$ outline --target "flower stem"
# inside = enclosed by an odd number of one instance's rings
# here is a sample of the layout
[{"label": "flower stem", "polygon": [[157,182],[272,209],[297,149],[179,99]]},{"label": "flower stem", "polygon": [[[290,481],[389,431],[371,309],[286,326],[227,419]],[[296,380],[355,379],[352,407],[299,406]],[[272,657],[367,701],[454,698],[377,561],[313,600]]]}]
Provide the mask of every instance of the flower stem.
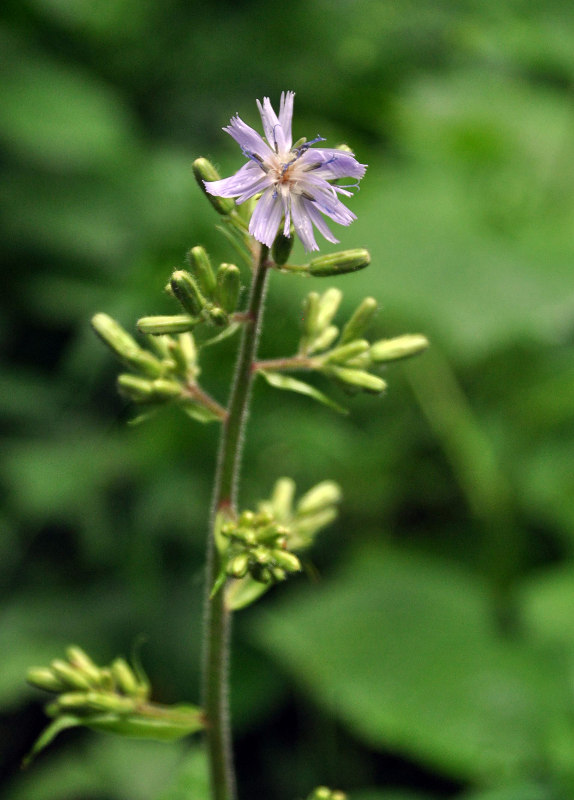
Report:
[{"label": "flower stem", "polygon": [[228,673],[230,622],[230,613],[225,604],[225,591],[218,591],[213,598],[209,597],[220,570],[220,559],[214,535],[214,527],[217,513],[223,511],[234,512],[240,467],[243,436],[253,374],[252,366],[256,353],[268,272],[268,248],[262,245],[254,269],[249,303],[230,396],[227,416],[223,424],[215,479],[213,512],[207,551],[205,634],[203,660],[203,707],[207,720],[207,748],[210,773],[212,800],[234,800],[236,794],[228,703]]}]

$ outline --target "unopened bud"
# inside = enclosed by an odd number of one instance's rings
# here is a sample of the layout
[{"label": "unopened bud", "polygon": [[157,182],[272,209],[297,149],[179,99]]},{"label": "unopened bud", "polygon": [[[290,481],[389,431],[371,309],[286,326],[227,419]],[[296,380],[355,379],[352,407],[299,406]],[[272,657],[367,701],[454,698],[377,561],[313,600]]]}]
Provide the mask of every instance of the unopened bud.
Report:
[{"label": "unopened bud", "polygon": [[363,339],[358,339],[336,348],[326,355],[325,360],[326,364],[331,362],[344,364],[356,357],[368,351],[370,347],[369,342]]},{"label": "unopened bud", "polygon": [[334,325],[329,325],[323,330],[321,334],[314,339],[307,351],[310,354],[328,349],[330,346],[336,339],[340,329]]},{"label": "unopened bud", "polygon": [[123,714],[131,712],[135,709],[135,703],[133,699],[120,696],[116,694],[107,694],[92,692],[84,695],[85,704],[90,710]]},{"label": "unopened bud", "polygon": [[29,669],[26,676],[27,681],[34,686],[47,691],[56,692],[61,692],[67,688],[67,684],[55,675],[52,670],[48,668],[39,667]]},{"label": "unopened bud", "polygon": [[173,334],[191,331],[197,324],[199,320],[193,318],[188,315],[172,315],[168,316],[153,316],[143,317],[138,320],[137,325],[138,329],[143,333],[154,335]]},{"label": "unopened bud", "polygon": [[276,265],[283,266],[289,259],[293,246],[294,240],[294,236],[286,236],[281,232],[277,234],[272,246],[272,256]]},{"label": "unopened bud", "polygon": [[181,397],[182,393],[182,386],[177,382],[164,379],[158,379],[152,382],[152,395],[151,399],[158,402],[162,402]]},{"label": "unopened bud", "polygon": [[249,557],[247,553],[241,553],[233,558],[227,566],[227,574],[238,579],[242,578],[247,574],[249,563]]},{"label": "unopened bud", "polygon": [[283,521],[289,519],[291,512],[293,499],[295,492],[295,482],[290,478],[279,478],[275,484],[271,498],[271,504],[274,512],[278,520]]},{"label": "unopened bud", "polygon": [[194,175],[199,186],[217,212],[222,215],[228,215],[234,211],[236,206],[235,202],[229,198],[221,198],[210,194],[205,187],[205,182],[220,180],[220,175],[211,162],[205,158],[197,158],[193,164],[193,169]]},{"label": "unopened bud", "polygon": [[202,291],[207,297],[211,297],[215,291],[216,285],[216,281],[209,257],[205,249],[201,246],[195,246],[189,252],[187,258],[190,268],[194,276],[197,280]]},{"label": "unopened bud", "polygon": [[276,549],[272,551],[274,563],[288,572],[296,572],[301,571],[301,563],[297,556],[290,552],[283,550]]},{"label": "unopened bud", "polygon": [[208,305],[204,310],[204,312],[207,316],[210,322],[215,325],[219,327],[225,327],[229,322],[229,318],[225,311],[221,308],[217,306],[213,305]]},{"label": "unopened bud", "polygon": [[343,296],[341,291],[336,288],[330,288],[321,295],[319,302],[319,308],[317,316],[317,329],[321,331],[330,324],[338,309]]},{"label": "unopened bud", "polygon": [[318,332],[317,325],[317,321],[319,310],[320,295],[316,292],[310,292],[305,299],[303,307],[303,315],[302,319],[304,336],[308,338],[315,338]]},{"label": "unopened bud", "polygon": [[157,377],[161,372],[161,364],[152,354],[142,349],[130,335],[114,320],[105,313],[98,313],[91,320],[92,327],[101,340],[109,347],[120,360],[128,366],[151,377]]},{"label": "unopened bud", "polygon": [[387,387],[386,382],[382,379],[365,371],[343,367],[333,366],[328,367],[328,373],[347,386],[363,390],[372,393],[382,393]]},{"label": "unopened bud", "polygon": [[126,398],[135,402],[147,402],[152,399],[153,391],[153,385],[152,381],[129,374],[120,374],[117,379],[117,383],[118,391]]},{"label": "unopened bud", "polygon": [[367,297],[361,302],[344,327],[341,336],[340,343],[345,344],[362,336],[367,329],[373,318],[377,310],[377,301],[371,297]]},{"label": "unopened bud", "polygon": [[170,281],[171,288],[174,295],[187,313],[193,317],[199,316],[206,303],[206,299],[202,294],[195,280],[190,273],[184,270],[177,270],[172,275]]},{"label": "unopened bud", "polygon": [[86,703],[87,692],[67,692],[59,696],[55,702],[53,707],[63,711],[69,710],[77,713],[82,712],[87,713],[89,710]]},{"label": "unopened bud", "polygon": [[391,339],[377,341],[371,346],[370,351],[371,359],[375,362],[385,362],[410,357],[419,354],[428,348],[429,343],[425,336],[418,334],[405,335]]},{"label": "unopened bud", "polygon": [[332,481],[323,481],[312,488],[300,499],[297,505],[297,514],[312,514],[326,507],[334,505],[340,502],[342,497],[342,491],[338,484]]},{"label": "unopened bud", "polygon": [[366,267],[370,264],[370,253],[365,249],[359,248],[318,257],[314,259],[307,265],[309,274],[318,277],[325,277],[344,274],[354,272],[362,269]]},{"label": "unopened bud", "polygon": [[62,660],[56,659],[50,665],[52,672],[63,682],[70,688],[80,690],[88,690],[92,688],[92,682],[81,672],[77,668]]},{"label": "unopened bud", "polygon": [[69,646],[66,650],[66,655],[71,665],[79,669],[93,684],[97,684],[100,680],[100,670],[87,653],[77,646]]},{"label": "unopened bud", "polygon": [[220,306],[228,313],[234,312],[237,306],[240,290],[240,272],[237,266],[233,264],[222,263],[217,272],[216,280],[217,284],[216,295],[217,300]]},{"label": "unopened bud", "polygon": [[111,673],[119,690],[125,694],[130,695],[137,695],[140,691],[141,687],[133,671],[127,662],[121,658],[117,658],[111,665]]}]

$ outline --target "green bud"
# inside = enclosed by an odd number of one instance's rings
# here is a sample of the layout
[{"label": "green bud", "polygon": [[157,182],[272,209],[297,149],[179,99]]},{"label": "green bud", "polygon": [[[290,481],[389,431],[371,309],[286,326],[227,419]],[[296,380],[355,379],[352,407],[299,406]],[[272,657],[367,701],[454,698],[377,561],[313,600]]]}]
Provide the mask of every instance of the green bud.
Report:
[{"label": "green bud", "polygon": [[235,202],[229,198],[222,198],[212,195],[206,191],[204,181],[211,181],[220,180],[220,175],[211,162],[205,158],[197,158],[193,164],[193,169],[194,175],[199,186],[211,204],[220,215],[229,215],[235,210],[236,206]]},{"label": "green bud", "polygon": [[363,339],[358,339],[336,348],[326,355],[325,359],[325,363],[332,363],[330,362],[346,364],[350,360],[368,351],[370,347],[369,342]]},{"label": "green bud", "polygon": [[272,246],[272,257],[276,265],[283,266],[289,259],[294,243],[294,236],[286,236],[281,232],[277,234]]},{"label": "green bud", "polygon": [[153,385],[152,381],[129,374],[120,374],[117,379],[117,383],[118,391],[125,397],[135,402],[147,402],[151,400],[153,395]]},{"label": "green bud", "polygon": [[372,365],[372,360],[369,351],[366,351],[350,359],[345,362],[345,366],[354,368],[363,369],[367,369]]},{"label": "green bud", "polygon": [[[267,566],[261,565],[256,563],[251,568],[250,573],[255,580],[261,583],[268,584],[276,580],[280,580],[284,579],[284,571],[279,568],[275,568],[277,575]],[[279,574],[282,577],[278,577]]]},{"label": "green bud", "polygon": [[197,280],[202,291],[207,297],[211,297],[215,291],[216,285],[216,281],[209,257],[205,249],[201,246],[195,246],[189,252],[187,257],[188,263],[193,274]]},{"label": "green bud", "polygon": [[81,672],[78,669],[67,662],[56,658],[50,665],[52,671],[68,688],[79,690],[89,690],[93,687],[91,681]]},{"label": "green bud", "polygon": [[164,379],[158,379],[152,382],[152,401],[162,402],[179,398],[182,394],[182,386],[177,382]]},{"label": "green bud", "polygon": [[340,343],[341,345],[361,337],[367,329],[377,311],[378,306],[376,300],[371,297],[367,297],[362,301],[344,327],[341,336]]},{"label": "green bud", "polygon": [[247,553],[241,553],[233,558],[227,566],[227,574],[238,579],[244,577],[247,573],[249,565],[249,557]]},{"label": "green bud", "polygon": [[386,381],[376,376],[361,370],[335,366],[329,366],[328,370],[328,374],[333,376],[342,383],[348,386],[366,391],[372,393],[379,393],[384,391],[387,387]]},{"label": "green bud", "polygon": [[31,668],[27,671],[26,680],[32,685],[44,690],[54,692],[61,692],[67,688],[67,684],[53,673],[55,672],[48,668],[38,667],[36,668]]},{"label": "green bud", "polygon": [[332,343],[336,340],[339,332],[339,327],[332,325],[328,325],[320,335],[316,337],[307,351],[310,354],[323,351],[329,348]]},{"label": "green bud", "polygon": [[160,362],[150,353],[142,349],[130,335],[114,320],[105,313],[98,313],[91,320],[92,327],[101,340],[107,345],[118,358],[129,367],[151,377],[160,376],[162,369]]},{"label": "green bud", "polygon": [[206,304],[206,299],[202,294],[195,280],[190,273],[184,270],[176,270],[171,276],[170,283],[173,293],[186,312],[193,317],[198,317]]},{"label": "green bud", "polygon": [[89,713],[90,710],[86,703],[87,693],[85,692],[70,692],[59,695],[55,702],[50,708],[57,712],[60,711],[72,711],[76,713]]},{"label": "green bud", "polygon": [[271,563],[272,559],[270,552],[266,547],[256,547],[252,552],[252,557],[256,560],[258,564],[265,565]]},{"label": "green bud", "polygon": [[278,566],[270,567],[269,573],[270,571],[270,578],[276,582],[280,582],[286,580],[286,573],[284,569]]},{"label": "green bud", "polygon": [[136,695],[140,694],[141,687],[134,672],[126,661],[121,658],[117,658],[111,665],[111,672],[118,689],[125,694],[130,695]]},{"label": "green bud", "polygon": [[339,503],[342,498],[342,491],[338,484],[332,481],[323,481],[315,486],[302,496],[297,505],[297,515],[306,514],[312,514],[326,507]]},{"label": "green bud", "polygon": [[90,657],[79,646],[69,646],[66,650],[66,655],[70,664],[78,669],[96,686],[100,682],[101,676],[100,670]]},{"label": "green bud", "polygon": [[254,524],[255,520],[255,516],[254,512],[249,510],[245,510],[240,514],[239,521],[239,526],[250,526]]},{"label": "green bud", "polygon": [[318,331],[322,331],[330,324],[338,309],[343,296],[341,290],[334,288],[330,288],[321,295],[319,302],[316,325]]},{"label": "green bud", "polygon": [[296,487],[292,479],[284,477],[278,480],[275,484],[271,498],[271,505],[274,513],[279,521],[284,521],[288,520],[291,514],[293,500]]},{"label": "green bud", "polygon": [[377,363],[390,361],[410,357],[419,354],[428,348],[429,344],[428,340],[423,335],[417,334],[405,335],[391,339],[377,341],[370,347],[370,355],[372,360]]},{"label": "green bud", "polygon": [[305,338],[312,339],[316,337],[318,333],[317,325],[317,321],[319,310],[320,295],[315,292],[310,292],[306,297],[303,306],[303,315],[302,319],[303,323],[303,333]]},{"label": "green bud", "polygon": [[240,272],[237,266],[233,264],[222,263],[217,272],[216,281],[217,283],[216,296],[218,303],[227,313],[233,313],[237,306],[241,286],[240,281]]},{"label": "green bud", "polygon": [[213,305],[208,305],[204,310],[208,317],[210,322],[215,325],[221,327],[228,325],[229,321],[228,317],[225,311],[217,306]]},{"label": "green bud", "polygon": [[288,551],[276,549],[272,551],[272,556],[275,563],[277,565],[288,572],[298,572],[302,569],[300,561],[296,555]]},{"label": "green bud", "polygon": [[138,320],[137,325],[138,329],[143,333],[154,335],[175,334],[190,331],[196,326],[199,320],[195,319],[188,315],[171,315],[167,316],[153,316],[143,317]]},{"label": "green bud", "polygon": [[309,274],[318,277],[325,277],[344,274],[357,271],[367,267],[370,263],[370,253],[365,249],[360,248],[341,252],[318,257],[314,259],[307,265]]},{"label": "green bud", "polygon": [[91,710],[101,712],[108,712],[120,714],[125,714],[135,710],[135,701],[131,698],[123,697],[116,694],[107,694],[92,692],[84,695],[85,705]]}]

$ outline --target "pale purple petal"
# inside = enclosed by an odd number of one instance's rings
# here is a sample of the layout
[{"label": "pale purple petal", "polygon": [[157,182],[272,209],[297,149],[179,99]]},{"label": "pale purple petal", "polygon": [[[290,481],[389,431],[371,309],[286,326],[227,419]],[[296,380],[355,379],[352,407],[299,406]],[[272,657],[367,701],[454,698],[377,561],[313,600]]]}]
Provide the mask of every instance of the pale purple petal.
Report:
[{"label": "pale purple petal", "polygon": [[283,206],[279,197],[273,188],[269,188],[263,194],[257,203],[252,215],[249,227],[249,231],[256,240],[270,247],[273,243],[283,214]]},{"label": "pale purple petal", "polygon": [[345,177],[360,179],[364,176],[366,169],[366,165],[360,164],[356,159],[352,153],[335,149],[320,148],[310,149],[301,156],[301,162],[315,174],[328,180]]},{"label": "pale purple petal", "polygon": [[304,198],[303,201],[305,211],[309,216],[312,222],[327,241],[334,243],[338,243],[339,241],[332,233],[314,203]]},{"label": "pale purple petal", "polygon": [[334,187],[329,184],[321,178],[308,176],[303,184],[301,181],[301,187],[305,189],[306,193],[312,197],[317,208],[323,213],[339,224],[345,225],[349,225],[356,217],[338,198]]},{"label": "pale purple petal", "polygon": [[280,153],[284,152],[290,148],[290,144],[287,146],[286,138],[281,124],[271,105],[269,98],[265,97],[262,105],[258,100],[257,102],[267,140],[276,153]]},{"label": "pale purple petal", "polygon": [[213,195],[223,197],[236,197],[250,190],[252,186],[260,180],[261,176],[266,176],[256,163],[250,161],[242,167],[232,176],[228,178],[215,181],[204,181],[206,191]]},{"label": "pale purple petal", "polygon": [[293,196],[291,203],[291,210],[294,227],[297,234],[301,240],[307,252],[319,249],[314,236],[312,224],[309,216],[306,211],[304,201],[302,197]]},{"label": "pale purple petal", "polygon": [[231,118],[230,125],[222,129],[231,135],[240,146],[244,152],[258,155],[262,158],[271,157],[273,153],[267,144],[257,132],[241,120],[239,116]]},{"label": "pale purple petal", "polygon": [[285,149],[290,149],[292,145],[292,126],[293,106],[295,93],[292,91],[282,92],[280,104],[279,120],[285,139]]}]

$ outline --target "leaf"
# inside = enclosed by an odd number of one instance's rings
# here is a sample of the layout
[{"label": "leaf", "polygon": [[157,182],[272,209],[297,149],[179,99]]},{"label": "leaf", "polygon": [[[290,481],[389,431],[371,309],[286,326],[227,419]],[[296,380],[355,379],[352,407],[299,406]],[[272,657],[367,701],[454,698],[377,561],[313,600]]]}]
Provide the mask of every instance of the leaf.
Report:
[{"label": "leaf", "polygon": [[247,607],[254,603],[265,593],[270,589],[272,584],[265,584],[252,578],[249,574],[239,580],[234,580],[230,582],[226,590],[226,605],[229,610],[233,611],[237,611]]},{"label": "leaf", "polygon": [[180,406],[188,416],[196,421],[203,423],[217,422],[221,422],[221,418],[206,407],[195,403],[185,403]]},{"label": "leaf", "polygon": [[287,375],[279,373],[261,370],[257,373],[262,375],[271,386],[278,389],[292,391],[305,395],[325,405],[342,414],[349,414],[348,410],[341,406],[311,385]]},{"label": "leaf", "polygon": [[173,783],[158,796],[155,800],[191,800],[209,800],[209,780],[206,754],[202,748],[198,747],[191,751]]},{"label": "leaf", "polygon": [[373,746],[396,750],[454,776],[479,781],[510,778],[545,760],[550,760],[554,769],[570,769],[567,755],[574,745],[574,731],[569,715],[571,704],[561,661],[538,651],[523,640],[505,640],[494,629],[488,596],[477,579],[454,568],[449,563],[369,545],[348,559],[345,571],[325,588],[299,593],[295,599],[284,601],[276,615],[261,614],[255,628],[258,644],[268,649],[308,692],[347,724],[354,734]]},{"label": "leaf", "polygon": [[52,722],[41,734],[34,744],[29,754],[23,759],[22,766],[27,767],[37,755],[49,745],[61,731],[83,724],[81,718],[70,715],[60,717]]},{"label": "leaf", "polygon": [[241,324],[237,322],[232,322],[218,334],[215,336],[202,341],[197,342],[198,346],[202,348],[216,344],[234,335],[238,331],[241,326]]}]

